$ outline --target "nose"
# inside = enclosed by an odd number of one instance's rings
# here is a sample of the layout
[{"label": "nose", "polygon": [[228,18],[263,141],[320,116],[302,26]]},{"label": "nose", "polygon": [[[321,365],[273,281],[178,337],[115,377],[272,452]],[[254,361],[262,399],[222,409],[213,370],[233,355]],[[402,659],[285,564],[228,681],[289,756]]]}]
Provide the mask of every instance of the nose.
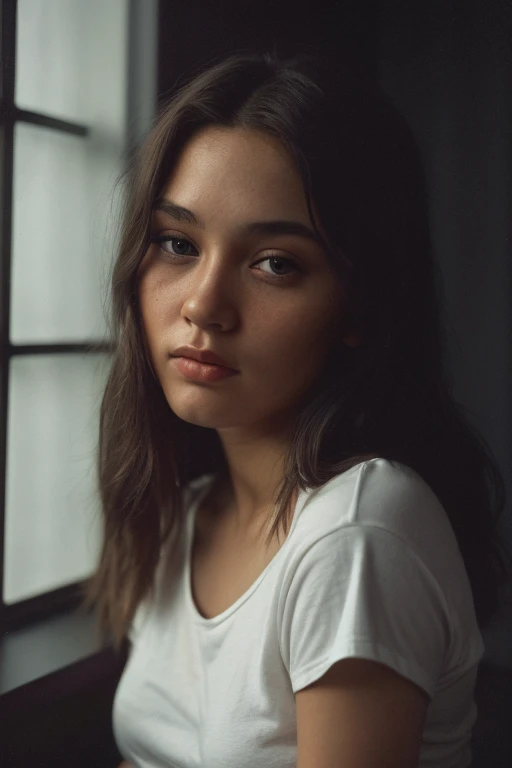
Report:
[{"label": "nose", "polygon": [[191,323],[203,329],[214,327],[224,330],[231,330],[238,324],[238,309],[235,297],[239,292],[234,283],[234,274],[235,268],[222,263],[223,259],[220,258],[207,264],[198,264],[191,274],[191,281],[186,291],[181,310],[181,316]]}]

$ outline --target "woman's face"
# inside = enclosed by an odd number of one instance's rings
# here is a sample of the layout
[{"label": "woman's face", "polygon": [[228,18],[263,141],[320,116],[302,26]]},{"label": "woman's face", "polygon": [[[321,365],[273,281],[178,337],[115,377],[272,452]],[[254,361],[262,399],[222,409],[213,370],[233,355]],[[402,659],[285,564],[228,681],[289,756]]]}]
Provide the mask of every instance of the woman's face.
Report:
[{"label": "woman's face", "polygon": [[[320,243],[296,233],[254,226],[254,222],[295,222],[313,231],[300,177],[282,144],[266,133],[218,127],[206,127],[186,145],[152,214],[151,237],[165,240],[150,244],[139,271],[139,300],[144,332],[152,363],[172,411],[186,422],[219,430],[236,427],[268,430],[286,425],[322,370],[334,342],[338,339],[346,301],[343,287],[330,269]],[[214,382],[189,380],[178,368],[173,353],[181,345],[211,350],[221,356],[238,373]],[[192,212],[173,216],[170,203]]]}]

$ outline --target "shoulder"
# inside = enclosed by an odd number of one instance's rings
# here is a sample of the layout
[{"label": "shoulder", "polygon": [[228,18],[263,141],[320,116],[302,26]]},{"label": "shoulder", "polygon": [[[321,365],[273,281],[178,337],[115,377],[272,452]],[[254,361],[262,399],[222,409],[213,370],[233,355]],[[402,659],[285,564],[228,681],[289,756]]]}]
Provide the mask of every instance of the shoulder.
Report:
[{"label": "shoulder", "polygon": [[417,606],[422,609],[421,632],[428,630],[423,624],[428,621],[445,643],[449,632],[451,608],[462,597],[467,604],[471,596],[460,552],[446,512],[429,486],[411,469],[402,465],[395,466],[386,460],[377,458],[333,479],[309,497],[299,514],[293,535],[294,541],[281,573],[280,598],[284,632],[291,631],[294,617],[311,611],[311,600],[321,593],[324,604],[338,605],[347,619],[351,609],[361,625],[372,626],[372,636],[380,636],[391,615],[397,628],[404,619],[404,604],[413,612]]},{"label": "shoulder", "polygon": [[434,491],[414,469],[404,464],[381,458],[375,458],[357,465],[345,472],[332,478],[322,486],[310,493],[305,503],[301,526],[304,533],[319,538],[330,532],[354,527],[362,532],[367,528],[380,528],[398,537],[415,550],[418,546],[423,550],[436,547],[440,539],[449,540],[451,546],[457,546],[447,513]]}]

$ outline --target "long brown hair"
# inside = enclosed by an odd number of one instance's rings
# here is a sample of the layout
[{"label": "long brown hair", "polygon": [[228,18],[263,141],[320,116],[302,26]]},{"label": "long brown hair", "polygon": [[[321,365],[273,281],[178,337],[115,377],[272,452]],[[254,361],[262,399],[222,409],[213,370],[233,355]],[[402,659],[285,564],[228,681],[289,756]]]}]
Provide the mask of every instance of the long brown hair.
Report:
[{"label": "long brown hair", "polygon": [[313,225],[312,198],[332,247],[325,249],[335,270],[342,274],[342,263],[351,263],[349,282],[354,324],[362,331],[363,344],[355,348],[339,345],[295,420],[284,476],[275,496],[275,508],[268,526],[267,544],[281,527],[285,533],[290,525],[291,500],[296,489],[317,488],[336,475],[369,458],[381,457],[410,466],[424,478],[442,503],[454,529],[471,584],[480,627],[497,611],[500,589],[506,578],[506,553],[496,537],[496,525],[505,503],[505,483],[490,449],[453,398],[443,364],[442,281],[432,253],[428,222],[428,203],[418,149],[403,118],[381,92],[344,79],[332,63],[317,56],[300,56],[283,61],[274,54],[236,53],[197,72],[171,96],[131,160],[124,175],[125,199],[119,249],[112,276],[111,334],[115,344],[112,365],[101,405],[98,468],[103,515],[103,543],[97,570],[84,584],[86,610],[95,603],[100,632],[112,635],[116,649],[121,645],[139,603],[153,592],[155,572],[164,541],[172,548],[181,536],[185,518],[183,492],[190,481],[206,473],[225,471],[225,459],[217,431],[184,422],[172,412],[146,356],[137,297],[137,270],[148,246],[151,212],[185,143],[205,125],[261,129],[278,138],[293,156],[302,179]]}]

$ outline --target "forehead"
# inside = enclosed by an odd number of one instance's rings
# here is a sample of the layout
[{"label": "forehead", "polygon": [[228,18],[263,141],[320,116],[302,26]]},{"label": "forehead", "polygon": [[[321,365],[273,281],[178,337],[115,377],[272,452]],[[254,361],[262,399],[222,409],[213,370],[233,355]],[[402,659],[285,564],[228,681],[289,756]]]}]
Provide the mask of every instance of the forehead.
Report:
[{"label": "forehead", "polygon": [[254,218],[256,205],[259,216],[298,217],[306,223],[310,222],[302,180],[291,155],[277,138],[261,131],[213,126],[208,126],[190,139],[179,156],[163,190],[163,195],[185,207],[200,209],[206,220],[210,211],[216,216],[236,212],[238,217]]}]

